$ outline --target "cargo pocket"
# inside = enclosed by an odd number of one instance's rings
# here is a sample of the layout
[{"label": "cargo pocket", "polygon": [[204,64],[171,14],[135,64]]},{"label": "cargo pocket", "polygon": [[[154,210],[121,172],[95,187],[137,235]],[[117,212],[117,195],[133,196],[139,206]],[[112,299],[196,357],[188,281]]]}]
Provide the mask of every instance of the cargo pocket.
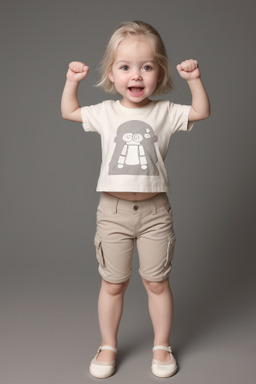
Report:
[{"label": "cargo pocket", "polygon": [[169,236],[168,240],[166,258],[164,268],[164,275],[168,275],[168,274],[171,270],[171,263],[174,255],[175,241],[176,241],[175,234],[173,233]]},{"label": "cargo pocket", "polygon": [[102,247],[102,241],[100,237],[99,237],[97,233],[96,233],[94,241],[95,246],[96,250],[96,256],[97,260],[101,266],[105,268],[106,267],[105,262],[104,255]]}]

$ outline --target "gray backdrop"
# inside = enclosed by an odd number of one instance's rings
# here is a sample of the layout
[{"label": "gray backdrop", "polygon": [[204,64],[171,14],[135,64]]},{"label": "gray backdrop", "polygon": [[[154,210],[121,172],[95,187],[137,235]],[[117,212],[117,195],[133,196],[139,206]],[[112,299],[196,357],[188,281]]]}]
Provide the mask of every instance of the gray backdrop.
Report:
[{"label": "gray backdrop", "polygon": [[[163,36],[174,70],[175,90],[167,97],[176,102],[190,103],[190,95],[186,83],[177,75],[175,67],[181,60],[192,57],[199,60],[203,79],[211,100],[212,114],[210,119],[196,124],[191,133],[179,133],[173,137],[166,162],[173,190],[169,197],[173,208],[177,243],[173,269],[170,279],[175,299],[175,313],[171,342],[180,366],[178,374],[165,382],[182,383],[255,383],[255,180],[255,1],[236,2],[229,0],[204,1],[146,0],[124,2],[116,1],[44,1],[14,0],[1,6],[1,217],[1,318],[0,383],[7,384],[78,384],[97,381],[89,376],[86,369],[100,342],[97,320],[97,299],[100,282],[94,253],[95,212],[99,197],[95,190],[100,163],[100,140],[96,134],[84,134],[81,125],[62,120],[60,112],[60,100],[69,60],[83,60],[91,67],[90,75],[78,92],[81,105],[99,102],[108,97],[94,85],[98,78],[97,66],[102,57],[108,39],[116,25],[125,20],[141,19],[153,24]],[[119,361],[117,374],[105,382],[117,383],[149,383],[159,381],[150,374],[152,333],[145,292],[137,272],[138,264],[135,252],[133,264],[133,275],[126,297],[124,314],[119,333]]]}]

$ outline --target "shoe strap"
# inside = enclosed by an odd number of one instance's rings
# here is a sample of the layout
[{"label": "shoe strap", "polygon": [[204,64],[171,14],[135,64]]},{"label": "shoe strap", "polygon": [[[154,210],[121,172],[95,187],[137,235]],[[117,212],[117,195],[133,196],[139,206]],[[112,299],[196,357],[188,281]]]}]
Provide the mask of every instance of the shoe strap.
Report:
[{"label": "shoe strap", "polygon": [[117,353],[117,348],[111,346],[105,345],[104,346],[100,346],[98,352],[98,353],[103,350],[109,350],[115,353]]},{"label": "shoe strap", "polygon": [[166,351],[170,353],[172,353],[171,347],[169,345],[169,347],[158,345],[160,346],[154,346],[152,350],[154,352],[157,350],[162,350]]}]

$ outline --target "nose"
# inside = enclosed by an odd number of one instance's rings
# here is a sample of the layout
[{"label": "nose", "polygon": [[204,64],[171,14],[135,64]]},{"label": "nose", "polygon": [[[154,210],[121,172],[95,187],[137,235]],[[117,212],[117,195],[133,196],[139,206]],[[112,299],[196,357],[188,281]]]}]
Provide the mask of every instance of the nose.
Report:
[{"label": "nose", "polygon": [[142,77],[139,70],[134,70],[132,78],[134,78],[132,79],[139,81],[137,80],[142,80]]}]

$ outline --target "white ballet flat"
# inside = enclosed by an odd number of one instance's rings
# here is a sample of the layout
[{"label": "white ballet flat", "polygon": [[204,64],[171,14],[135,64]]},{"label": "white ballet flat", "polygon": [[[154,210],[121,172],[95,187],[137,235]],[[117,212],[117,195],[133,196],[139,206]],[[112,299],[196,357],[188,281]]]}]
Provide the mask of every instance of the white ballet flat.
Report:
[{"label": "white ballet flat", "polygon": [[177,363],[172,353],[171,347],[161,346],[156,346],[153,348],[153,352],[157,350],[163,350],[169,352],[170,356],[170,361],[165,362],[153,359],[151,369],[153,374],[158,377],[162,378],[166,378],[172,376],[176,373],[178,368]]},{"label": "white ballet flat", "polygon": [[91,362],[89,369],[91,375],[97,378],[106,378],[112,376],[115,371],[115,363],[116,359],[110,362],[98,362],[97,357],[102,350],[108,350],[112,351],[117,354],[117,348],[111,346],[105,345],[106,346],[101,346],[98,350],[96,355]]}]

